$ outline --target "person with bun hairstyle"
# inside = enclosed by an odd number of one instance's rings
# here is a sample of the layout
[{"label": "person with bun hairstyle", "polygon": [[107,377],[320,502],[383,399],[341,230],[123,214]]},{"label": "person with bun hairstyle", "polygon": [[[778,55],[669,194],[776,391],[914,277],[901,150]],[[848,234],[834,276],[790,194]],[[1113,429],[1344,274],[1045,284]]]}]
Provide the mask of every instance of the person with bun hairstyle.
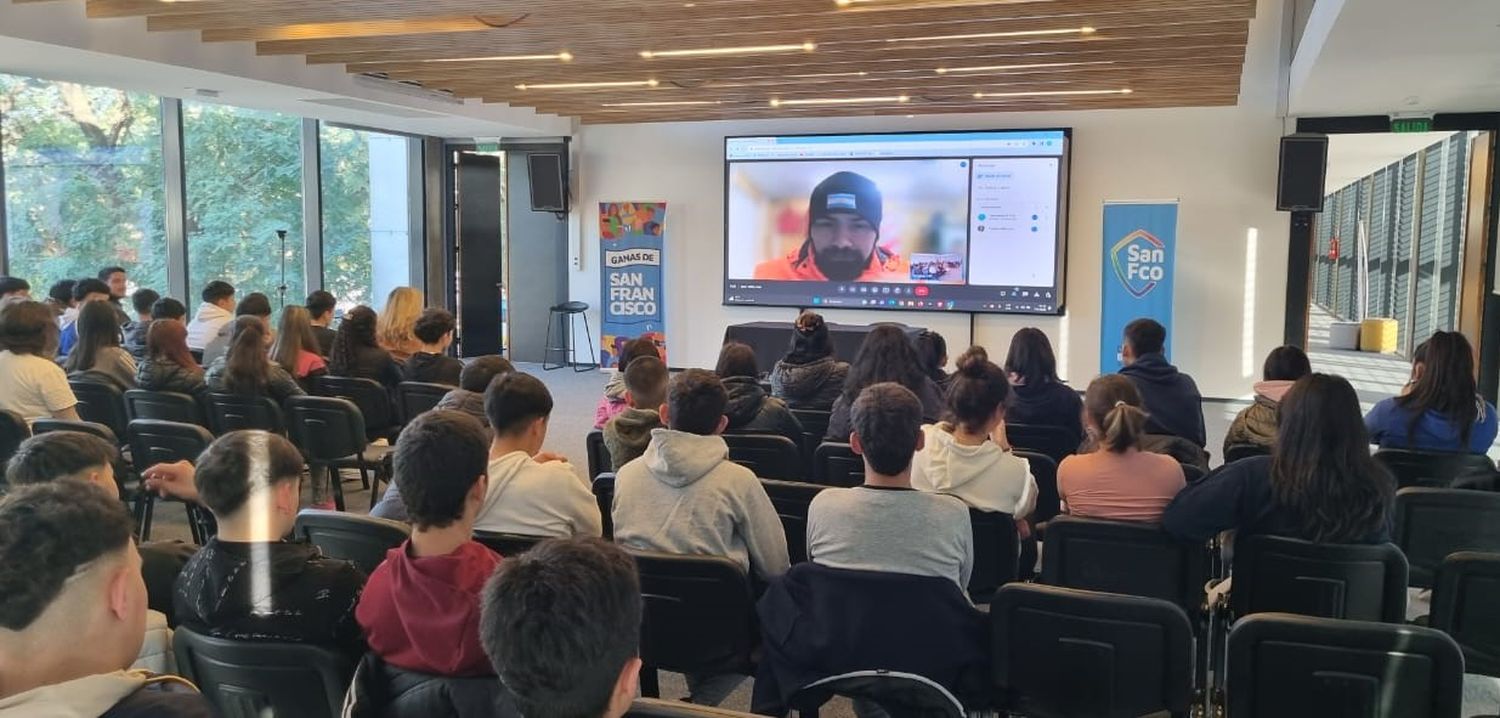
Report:
[{"label": "person with bun hairstyle", "polygon": [[924,448],[915,455],[911,483],[915,489],[956,496],[974,509],[1010,514],[1018,521],[1027,517],[1035,506],[1037,487],[1026,460],[1013,454],[1005,435],[1006,400],[1010,392],[1007,377],[1001,368],[989,361],[984,348],[975,346],[960,357],[946,396],[948,421],[923,426]]},{"label": "person with bun hairstyle", "polygon": [[774,366],[769,376],[773,396],[782,400],[792,409],[828,411],[841,393],[849,370],[849,363],[836,360],[828,327],[822,316],[814,312],[804,311],[797,317],[789,350]]},{"label": "person with bun hairstyle", "polygon": [[1084,399],[1086,430],[1096,447],[1091,453],[1069,456],[1060,464],[1057,477],[1059,494],[1069,514],[1085,517],[1154,523],[1159,522],[1164,508],[1185,485],[1184,471],[1178,461],[1169,456],[1150,452],[1143,448],[1148,416],[1142,407],[1143,401],[1134,384],[1124,376],[1113,374],[1096,378],[1089,386]]},{"label": "person with bun hairstyle", "polygon": [[1013,337],[1004,364],[1012,389],[1006,412],[1006,420],[1012,424],[1056,427],[1069,431],[1077,441],[1081,442],[1084,435],[1082,420],[1082,400],[1076,390],[1066,384],[1058,377],[1056,357],[1048,337],[1040,329],[1029,327],[1017,331]]}]

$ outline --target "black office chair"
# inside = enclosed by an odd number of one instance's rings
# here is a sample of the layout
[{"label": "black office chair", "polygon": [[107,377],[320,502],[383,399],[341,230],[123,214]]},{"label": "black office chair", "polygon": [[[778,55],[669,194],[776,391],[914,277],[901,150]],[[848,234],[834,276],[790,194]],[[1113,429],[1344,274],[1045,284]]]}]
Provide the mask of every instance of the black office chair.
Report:
[{"label": "black office chair", "polygon": [[1179,606],[1189,617],[1202,615],[1205,582],[1210,578],[1209,553],[1203,545],[1176,541],[1158,526],[1130,522],[1060,516],[1048,523],[1040,582],[1050,585],[1147,597],[1170,601]]},{"label": "black office chair", "polygon": [[648,697],[659,697],[657,670],[685,673],[718,674],[733,673],[753,675],[751,652],[755,642],[754,611],[750,584],[746,573],[733,560],[715,556],[689,556],[631,550],[639,570],[643,602],[640,681],[642,694]]},{"label": "black office chair", "polygon": [[802,409],[791,409],[792,414],[796,417],[803,428],[803,438],[802,445],[804,460],[810,463],[816,449],[827,433],[827,428],[831,418],[831,411]]},{"label": "black office chair", "polygon": [[1000,589],[990,607],[994,683],[1002,709],[1037,716],[1139,716],[1163,712],[1182,717],[1189,715],[1193,685],[1193,637],[1189,619],[1175,603],[1157,599],[1014,582]]},{"label": "black office chair", "polygon": [[133,389],[124,393],[127,414],[130,420],[144,419],[193,424],[205,427],[209,426],[208,417],[202,401],[189,394]]},{"label": "black office chair", "polygon": [[1265,456],[1270,454],[1270,447],[1258,444],[1235,444],[1227,447],[1224,459],[1225,464],[1233,463],[1242,459],[1260,456]]},{"label": "black office chair", "polygon": [[625,714],[625,718],[751,718],[753,714],[742,713],[713,707],[696,705],[679,701],[669,701],[652,698],[637,698]]},{"label": "black office chair", "polygon": [[825,486],[844,487],[861,486],[864,481],[864,465],[862,457],[855,454],[849,444],[824,441],[815,449],[812,470],[813,474],[812,481]]},{"label": "black office chair", "polygon": [[1385,448],[1375,452],[1374,457],[1390,471],[1396,479],[1398,488],[1417,487],[1449,487],[1457,480],[1469,478],[1493,476],[1496,472],[1495,464],[1483,454],[1426,451]]},{"label": "black office chair", "polygon": [[24,419],[16,413],[0,409],[0,484],[3,484],[3,475],[5,466],[18,449],[20,444],[31,436],[31,430]]},{"label": "black office chair", "polygon": [[335,718],[339,716],[346,691],[353,674],[353,668],[348,659],[331,649],[310,644],[229,640],[202,635],[179,625],[174,631],[173,644],[179,669],[185,677],[197,685],[217,715],[223,718],[263,718],[267,716],[296,716],[300,718]]},{"label": "black office chair", "polygon": [[789,481],[802,481],[807,478],[802,459],[802,451],[798,444],[784,436],[771,434],[723,434],[724,440],[728,447],[730,461],[750,469],[757,477]]},{"label": "black office chair", "polygon": [[398,386],[398,394],[400,414],[408,423],[419,415],[435,408],[444,396],[455,388],[444,384],[423,382],[403,381]]},{"label": "black office chair", "polygon": [[115,447],[122,446],[117,436],[109,427],[95,422],[40,418],[32,422],[31,430],[33,435],[38,435],[56,431],[71,431],[90,434],[108,442]]},{"label": "black office chair", "polygon": [[591,488],[601,513],[602,531],[604,540],[613,540],[612,507],[616,476],[613,472],[606,472],[598,475],[592,480]]},{"label": "black office chair", "polygon": [[586,435],[586,452],[589,476],[591,480],[603,473],[613,471],[612,458],[604,442],[602,430],[595,429]]},{"label": "black office chair", "polygon": [[366,378],[323,376],[315,384],[316,394],[325,397],[346,399],[356,405],[363,419],[367,438],[371,441],[380,438],[394,439],[400,429],[400,420],[393,405],[390,392],[378,381]]},{"label": "black office chair", "polygon": [[77,400],[76,410],[82,420],[103,425],[111,430],[116,437],[122,437],[126,435],[129,419],[123,392],[113,384],[104,382],[79,379],[70,379],[69,384]]},{"label": "black office chair", "polygon": [[1268,612],[1291,613],[1318,617],[1398,623],[1405,621],[1408,563],[1400,550],[1392,544],[1362,545],[1321,544],[1295,539],[1262,535],[1243,537],[1236,541],[1230,607],[1236,617]]},{"label": "black office chair", "polygon": [[207,397],[209,428],[217,436],[240,430],[261,430],[283,435],[287,432],[282,407],[269,397],[210,392]]},{"label": "black office chair", "polygon": [[1076,453],[1082,441],[1081,437],[1068,429],[1055,426],[1007,423],[1005,427],[1005,435],[1010,445],[1016,449],[1042,454],[1052,459],[1055,464],[1060,464],[1063,459]]},{"label": "black office chair", "polygon": [[1458,552],[1447,556],[1437,569],[1428,625],[1449,635],[1460,645],[1465,658],[1466,672],[1500,678],[1500,591],[1500,553]]},{"label": "black office chair", "polygon": [[317,547],[327,557],[349,561],[368,575],[384,561],[388,551],[398,546],[410,536],[410,527],[404,523],[367,516],[315,509],[303,509],[298,513],[292,533],[296,539],[306,541]]},{"label": "black office chair", "polygon": [[1404,553],[1410,565],[1410,585],[1421,588],[1431,588],[1438,565],[1450,554],[1460,551],[1479,551],[1500,553],[1500,493],[1450,489],[1415,487],[1398,490],[1395,499],[1394,530],[1393,541]]},{"label": "black office chair", "polygon": [[388,479],[384,457],[390,450],[390,446],[370,446],[359,408],[351,401],[340,398],[313,396],[299,396],[288,399],[292,440],[301,450],[313,472],[328,471],[336,507],[341,511],[346,508],[339,469],[350,468],[359,470],[363,485],[371,490],[371,508],[379,501],[381,481]]},{"label": "black office chair", "polygon": [[[127,433],[132,455],[142,471],[156,464],[184,461],[194,462],[213,441],[213,437],[204,427],[195,424],[147,419],[135,419],[128,424]],[[184,502],[193,541],[201,545],[217,533],[217,526],[213,515],[197,503]],[[159,499],[151,492],[143,491],[137,507],[137,517],[141,541],[149,541],[153,526],[155,504]]]},{"label": "black office chair", "polygon": [[1464,662],[1458,645],[1441,631],[1410,625],[1327,619],[1271,612],[1241,619],[1229,634],[1227,682],[1228,715],[1237,718],[1282,718],[1286,716],[1356,716],[1374,718],[1405,718],[1413,716],[1459,718],[1462,702]]},{"label": "black office chair", "polygon": [[479,530],[475,530],[472,536],[473,540],[489,548],[502,556],[513,556],[523,553],[542,541],[546,540],[551,537],[516,534]]},{"label": "black office chair", "polygon": [[954,695],[940,684],[917,674],[891,671],[863,670],[825,678],[799,688],[788,700],[788,705],[796,710],[798,718],[816,718],[819,708],[836,695],[856,701],[856,714],[860,716],[860,704],[874,706],[888,715],[928,718],[964,718],[967,714],[963,705]]},{"label": "black office chair", "polygon": [[973,565],[967,589],[971,600],[977,604],[990,603],[999,587],[1017,580],[1018,574],[1019,541],[1015,521],[1010,514],[995,512],[985,512],[970,507],[969,513],[973,538]]},{"label": "black office chair", "polygon": [[1060,513],[1061,505],[1057,485],[1057,471],[1058,463],[1049,456],[1035,451],[1018,449],[1013,452],[1015,456],[1026,459],[1029,464],[1031,474],[1036,482],[1038,493],[1035,507],[1029,518],[1033,524],[1047,522]]},{"label": "black office chair", "polygon": [[790,560],[793,565],[807,561],[807,517],[810,504],[817,494],[828,487],[818,484],[762,479],[761,483],[777,512],[783,526]]}]

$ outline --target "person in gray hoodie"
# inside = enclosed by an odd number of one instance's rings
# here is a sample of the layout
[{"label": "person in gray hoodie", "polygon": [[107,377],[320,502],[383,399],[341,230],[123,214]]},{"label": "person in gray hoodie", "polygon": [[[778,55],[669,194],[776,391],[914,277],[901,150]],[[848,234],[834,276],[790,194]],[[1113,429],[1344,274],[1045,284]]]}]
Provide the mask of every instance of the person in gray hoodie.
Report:
[{"label": "person in gray hoodie", "polygon": [[829,411],[841,392],[849,370],[849,363],[836,360],[828,328],[821,315],[807,310],[797,317],[789,351],[775,365],[769,375],[773,396],[782,400],[792,409]]},{"label": "person in gray hoodie", "polygon": [[738,342],[729,342],[722,347],[715,372],[720,377],[728,396],[726,411],[728,419],[727,431],[734,433],[776,434],[786,437],[799,447],[802,443],[803,431],[801,423],[782,400],[767,396],[759,381],[759,373],[754,351],[748,345]]},{"label": "person in gray hoodie", "polygon": [[514,367],[510,361],[497,355],[489,355],[477,358],[467,363],[460,373],[459,388],[453,389],[443,396],[435,408],[445,410],[455,410],[470,414],[481,421],[484,426],[489,427],[489,422],[484,409],[484,392],[494,378],[514,371]]},{"label": "person in gray hoodie", "polygon": [[628,408],[611,419],[604,427],[602,433],[604,443],[611,460],[611,470],[616,472],[626,463],[642,455],[649,444],[652,430],[664,427],[659,410],[665,399],[669,373],[665,363],[655,357],[645,356],[633,361],[624,373],[625,393]]}]

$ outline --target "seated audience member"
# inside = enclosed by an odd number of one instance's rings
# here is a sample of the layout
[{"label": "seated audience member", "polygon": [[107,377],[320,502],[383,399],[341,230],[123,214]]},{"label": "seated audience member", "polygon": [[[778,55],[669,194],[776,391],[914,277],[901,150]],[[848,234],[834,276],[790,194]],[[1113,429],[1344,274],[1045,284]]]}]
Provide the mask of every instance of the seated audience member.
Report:
[{"label": "seated audience member", "polygon": [[413,332],[419,344],[417,351],[413,353],[403,366],[403,374],[406,381],[438,383],[453,386],[459,385],[463,364],[459,359],[445,355],[452,342],[455,320],[451,312],[438,308],[430,308],[423,311],[416,321]]},{"label": "seated audience member", "polygon": [[[261,321],[265,328],[268,336],[272,335],[271,315],[272,311],[269,299],[265,294],[253,292],[241,299],[235,308],[236,319],[243,317],[253,317]],[[234,322],[222,326],[219,331],[203,350],[203,365],[209,366],[228,351],[234,329]]]},{"label": "seated audience member", "polygon": [[1012,385],[1012,392],[1005,412],[1008,423],[1062,428],[1069,431],[1078,443],[1085,437],[1082,422],[1082,400],[1078,392],[1058,378],[1055,353],[1046,334],[1035,328],[1023,328],[1014,335],[1006,358],[1004,368]]},{"label": "seated audience member", "polygon": [[1238,413],[1227,431],[1223,449],[1226,457],[1231,446],[1242,445],[1263,447],[1268,449],[1274,444],[1278,429],[1280,401],[1298,379],[1311,373],[1310,361],[1301,349],[1294,346],[1281,346],[1271,351],[1263,365],[1263,380],[1253,385],[1254,399],[1252,404]]},{"label": "seated audience member", "polygon": [[135,313],[135,319],[124,326],[124,339],[122,345],[137,361],[145,358],[147,334],[154,317],[151,309],[161,298],[157,291],[147,288],[141,288],[131,295],[132,307]]},{"label": "seated audience member", "polygon": [[421,292],[411,287],[395,287],[388,295],[386,303],[380,312],[376,332],[379,346],[387,351],[398,362],[404,362],[420,349],[421,344],[415,335],[415,325],[423,310],[424,298]]},{"label": "seated audience member", "polygon": [[485,391],[493,379],[497,376],[515,371],[511,361],[499,356],[491,355],[477,358],[466,364],[460,374],[458,387],[444,395],[435,408],[440,409],[461,411],[479,419],[484,426],[489,427],[488,419],[484,409],[484,399]]},{"label": "seated audience member", "polygon": [[78,280],[73,279],[64,279],[56,282],[49,287],[45,303],[51,311],[54,317],[60,324],[62,315],[75,305],[72,298],[72,291]]},{"label": "seated audience member", "polygon": [[122,391],[135,388],[136,364],[134,359],[120,344],[120,327],[112,309],[107,301],[85,303],[75,324],[78,340],[63,366],[70,377],[112,385]]},{"label": "seated audience member", "polygon": [[264,322],[254,316],[242,316],[234,321],[232,339],[226,355],[220,357],[206,369],[205,380],[209,391],[247,396],[268,396],[281,405],[291,396],[300,396],[306,393],[290,374],[278,364],[271,361],[267,352],[270,341]]},{"label": "seated audience member", "polygon": [[176,321],[186,326],[186,307],[179,301],[169,297],[164,297],[157,300],[151,307],[151,314],[153,321],[159,319]]},{"label": "seated audience member", "polygon": [[900,384],[914,393],[922,404],[922,418],[936,421],[945,411],[941,390],[924,369],[914,344],[901,328],[891,325],[879,325],[868,334],[851,365],[842,392],[833,405],[826,439],[835,442],[848,442],[851,431],[850,409],[854,401],[864,389],[877,383],[892,382]]},{"label": "seated audience member", "polygon": [[667,387],[670,377],[666,364],[656,357],[644,356],[632,361],[624,373],[627,409],[606,422],[602,432],[604,444],[611,459],[611,471],[618,472],[623,465],[643,454],[655,429],[664,428],[659,409],[666,399]]},{"label": "seated audience member", "polygon": [[573,467],[560,457],[541,452],[554,402],[544,383],[529,374],[511,371],[494,379],[485,391],[485,408],[493,434],[489,457],[487,494],[475,528],[489,531],[547,537],[583,535],[602,536],[602,521],[598,505],[588,485],[575,474]]},{"label": "seated audience member", "polygon": [[0,299],[4,299],[12,297],[19,297],[23,299],[30,299],[30,284],[24,279],[18,277],[4,276],[0,276]]},{"label": "seated audience member", "polygon": [[327,364],[320,353],[320,347],[312,331],[309,313],[305,308],[293,305],[284,307],[276,336],[271,348],[271,356],[274,362],[287,372],[305,388],[309,386],[311,381],[327,373]]},{"label": "seated audience member", "polygon": [[158,676],[139,671],[127,671],[141,651],[147,623],[147,600],[140,558],[133,541],[134,522],[121,502],[71,479],[17,489],[0,501],[0,586],[5,586],[5,599],[0,602],[0,716],[62,716],[210,718],[214,711],[188,682],[173,676]]},{"label": "seated audience member", "polygon": [[123,327],[129,324],[131,319],[121,304],[127,293],[127,272],[122,266],[109,266],[98,271],[97,278],[106,284],[110,295],[108,301],[115,314],[118,326]]},{"label": "seated audience member", "polygon": [[139,388],[152,391],[173,392],[196,395],[206,390],[205,373],[193,358],[186,344],[187,327],[179,321],[165,320],[153,320],[147,339],[147,355],[137,366],[136,383]]},{"label": "seated audience member", "polygon": [[956,497],[914,490],[911,483],[913,456],[924,448],[923,409],[915,394],[899,384],[884,381],[864,389],[851,408],[851,446],[865,461],[865,483],[861,487],[826,489],[817,495],[808,508],[807,543],[809,561],[831,568],[940,577],[953,581],[961,591],[966,591],[974,561],[973,538],[968,506]]},{"label": "seated audience member", "polygon": [[326,358],[330,356],[333,348],[336,332],[329,327],[332,322],[337,301],[331,293],[323,290],[315,290],[308,295],[305,305],[310,315],[313,332],[318,341],[320,348],[320,354]]},{"label": "seated audience member", "polygon": [[825,411],[829,410],[842,391],[849,369],[849,364],[836,360],[828,328],[822,316],[810,311],[804,311],[797,317],[789,351],[774,365],[769,377],[772,388],[772,395],[785,401],[790,408]]},{"label": "seated audience member", "polygon": [[402,380],[401,369],[389,352],[378,344],[376,338],[377,316],[369,307],[357,306],[347,312],[342,320],[328,364],[329,375],[373,379],[393,390]]},{"label": "seated audience member", "polygon": [[1091,452],[1066,457],[1059,466],[1057,477],[1059,494],[1068,513],[1076,516],[1153,523],[1160,521],[1162,510],[1185,485],[1185,476],[1181,464],[1170,456],[1144,450],[1143,443],[1148,417],[1141,407],[1142,399],[1134,384],[1121,375],[1103,375],[1090,383],[1084,401],[1087,429],[1094,447]]},{"label": "seated audience member", "polygon": [[960,357],[947,393],[948,421],[922,426],[924,448],[916,454],[911,471],[911,486],[919,490],[950,495],[981,511],[1007,513],[1019,522],[1029,516],[1035,505],[1038,490],[1027,460],[1013,454],[1005,434],[1006,404],[1010,386],[1004,371],[989,361],[982,347],[973,347]]},{"label": "seated audience member", "polygon": [[772,397],[768,397],[758,380],[759,373],[754,352],[749,346],[738,342],[729,342],[723,346],[714,372],[720,377],[729,399],[726,411],[729,421],[726,430],[741,433],[765,433],[781,435],[800,447],[802,440],[802,426],[783,401]]},{"label": "seated audience member", "polygon": [[208,283],[201,292],[202,302],[196,310],[194,317],[188,324],[188,345],[191,350],[203,351],[225,326],[233,321],[235,304],[235,288],[226,282],[216,280]]},{"label": "seated audience member", "polygon": [[1183,489],[1167,508],[1162,521],[1167,532],[1185,540],[1204,541],[1224,530],[1235,529],[1238,535],[1274,535],[1328,543],[1380,543],[1388,541],[1395,480],[1370,454],[1368,437],[1360,421],[1358,394],[1342,377],[1312,373],[1297,381],[1280,403],[1281,421],[1271,455],[1241,460]]},{"label": "seated audience member", "polygon": [[950,376],[945,370],[948,360],[946,340],[940,333],[924,329],[918,333],[914,341],[924,372],[936,383],[940,390],[946,390]]},{"label": "seated audience member", "polygon": [[[102,281],[90,277],[77,281],[73,288],[73,304],[61,317],[61,333],[59,339],[58,357],[66,357],[71,353],[78,340],[78,330],[77,321],[84,306],[89,303],[102,302],[107,303],[110,297],[108,286]],[[111,305],[111,317],[115,316]]]},{"label": "seated audience member", "polygon": [[480,638],[500,682],[510,691],[521,715],[590,718],[622,718],[638,693],[642,598],[635,561],[619,547],[594,538],[545,541],[521,555],[504,560],[484,589]]},{"label": "seated audience member", "polygon": [[1126,326],[1121,351],[1124,363],[1120,373],[1129,379],[1138,389],[1149,417],[1146,432],[1154,434],[1168,434],[1186,439],[1201,447],[1206,447],[1206,433],[1202,409],[1202,398],[1193,379],[1168,362],[1164,354],[1166,337],[1165,328],[1155,320],[1142,318],[1133,321]]},{"label": "seated audience member", "polygon": [[1473,348],[1461,333],[1439,331],[1419,347],[1413,370],[1414,381],[1403,395],[1379,401],[1364,419],[1371,439],[1382,447],[1452,452],[1486,453],[1496,439],[1497,429],[1496,407],[1478,395],[1475,374]]},{"label": "seated audience member", "polygon": [[286,541],[298,513],[303,460],[295,447],[285,437],[261,431],[234,431],[217,438],[198,459],[193,476],[198,496],[218,522],[218,531],[186,565],[176,584],[175,611],[179,624],[199,633],[232,640],[301,642],[325,645],[358,660],[366,646],[354,613],[366,577],[349,562],[325,558],[311,545]]},{"label": "seated audience member", "polygon": [[640,337],[624,344],[620,352],[614,371],[609,378],[595,414],[595,429],[602,429],[609,419],[625,410],[623,373],[634,359],[643,356],[652,356],[662,359],[655,342],[646,337]]},{"label": "seated audience member", "polygon": [[0,409],[14,412],[29,423],[39,418],[78,420],[77,401],[63,369],[52,360],[57,348],[59,330],[50,309],[37,302],[23,301],[0,307]]},{"label": "seated audience member", "polygon": [[502,557],[471,539],[474,523],[487,495],[488,436],[478,421],[460,412],[436,411],[417,416],[402,432],[393,451],[394,471],[414,533],[402,545],[389,551],[384,562],[372,572],[360,598],[356,615],[371,651],[392,667],[431,675],[464,677],[490,674],[492,669],[480,641],[480,593]]}]

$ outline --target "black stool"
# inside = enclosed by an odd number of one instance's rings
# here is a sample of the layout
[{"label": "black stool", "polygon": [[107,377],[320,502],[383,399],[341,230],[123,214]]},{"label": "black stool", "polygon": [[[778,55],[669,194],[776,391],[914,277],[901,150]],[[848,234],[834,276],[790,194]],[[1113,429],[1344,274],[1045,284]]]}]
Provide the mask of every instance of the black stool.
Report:
[{"label": "black stool", "polygon": [[[589,371],[597,366],[597,357],[594,352],[586,312],[589,308],[589,304],[579,301],[570,301],[550,307],[549,323],[544,353],[543,370],[548,371],[563,368],[572,364],[575,372]],[[578,315],[582,317],[589,346],[588,351],[591,361],[586,365],[579,365],[576,360],[577,356],[572,339],[574,333],[573,321]],[[566,324],[564,339],[565,344],[553,346],[553,326]],[[560,352],[568,361],[550,365],[547,360],[553,352]]]}]

